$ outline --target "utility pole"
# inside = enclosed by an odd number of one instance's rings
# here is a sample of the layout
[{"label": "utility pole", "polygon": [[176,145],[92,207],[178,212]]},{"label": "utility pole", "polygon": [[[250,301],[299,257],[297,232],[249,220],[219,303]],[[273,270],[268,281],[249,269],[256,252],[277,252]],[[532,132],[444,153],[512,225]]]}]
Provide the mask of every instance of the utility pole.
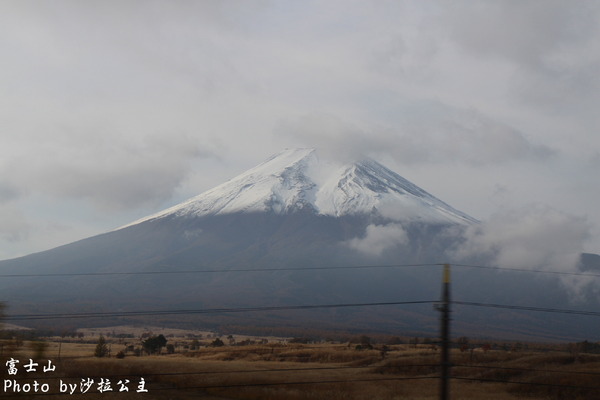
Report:
[{"label": "utility pole", "polygon": [[445,263],[443,271],[442,296],[441,303],[439,310],[441,313],[441,357],[440,364],[441,368],[440,387],[440,400],[449,400],[449,385],[451,364],[450,359],[450,331],[450,265]]}]

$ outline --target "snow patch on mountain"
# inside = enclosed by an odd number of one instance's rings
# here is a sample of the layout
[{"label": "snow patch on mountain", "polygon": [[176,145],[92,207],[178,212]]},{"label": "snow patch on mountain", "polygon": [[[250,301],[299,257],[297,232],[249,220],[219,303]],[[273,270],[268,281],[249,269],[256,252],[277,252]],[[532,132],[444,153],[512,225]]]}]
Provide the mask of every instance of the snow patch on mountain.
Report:
[{"label": "snow patch on mountain", "polygon": [[315,204],[321,214],[339,216],[343,215],[375,212],[386,218],[399,221],[415,221],[445,223],[465,223],[476,222],[473,218],[453,208],[382,165],[372,160],[368,159],[341,168],[319,190]]},{"label": "snow patch on mountain", "polygon": [[171,216],[183,217],[188,216],[200,217],[235,213],[268,212],[283,214],[306,210],[321,215],[340,217],[346,215],[378,215],[395,221],[410,222],[471,224],[476,220],[446,204],[382,165],[370,159],[339,167],[325,160],[320,160],[315,149],[302,148],[284,150],[255,167],[216,187],[175,206],[127,225],[133,225],[149,220]]}]

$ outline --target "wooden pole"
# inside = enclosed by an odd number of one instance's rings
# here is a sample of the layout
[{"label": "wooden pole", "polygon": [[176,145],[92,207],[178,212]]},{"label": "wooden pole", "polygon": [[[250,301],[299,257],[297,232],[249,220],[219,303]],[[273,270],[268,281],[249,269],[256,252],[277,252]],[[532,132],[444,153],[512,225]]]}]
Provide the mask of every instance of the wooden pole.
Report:
[{"label": "wooden pole", "polygon": [[441,356],[440,365],[441,369],[440,386],[440,400],[449,400],[449,385],[451,365],[450,358],[450,274],[450,265],[445,263],[443,272],[442,299],[440,310],[441,312]]}]

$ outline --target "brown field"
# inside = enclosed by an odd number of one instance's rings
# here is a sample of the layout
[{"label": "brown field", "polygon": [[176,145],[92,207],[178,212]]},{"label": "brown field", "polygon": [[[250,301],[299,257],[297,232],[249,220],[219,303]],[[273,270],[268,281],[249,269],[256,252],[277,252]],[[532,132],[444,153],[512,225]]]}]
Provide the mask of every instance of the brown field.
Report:
[{"label": "brown field", "polygon": [[[2,398],[41,399],[52,393],[51,399],[182,399],[259,399],[264,400],[345,399],[438,399],[440,351],[433,345],[413,344],[387,345],[375,344],[372,349],[357,349],[356,344],[344,343],[297,344],[275,341],[259,344],[208,346],[213,339],[204,337],[198,349],[190,349],[191,338],[170,337],[168,342],[175,345],[175,354],[147,355],[135,355],[135,345],[140,343],[139,339],[109,338],[108,343],[112,351],[109,357],[99,358],[92,356],[99,336],[82,338],[48,338],[43,350],[29,342],[16,343],[5,341],[2,347],[3,379],[22,385],[30,384],[30,393],[15,395],[10,388],[2,392]],[[600,355],[570,351],[555,345],[553,349],[531,346],[526,349],[495,346],[485,347],[466,351],[452,350],[451,398],[503,400],[522,399],[597,399],[600,392]],[[20,360],[17,376],[8,376],[5,362],[12,358]],[[94,379],[94,384],[87,393],[81,395],[79,383],[86,378]],[[100,379],[109,379],[113,390],[101,393],[97,390]],[[48,393],[31,393],[35,381],[47,384]],[[75,394],[60,394],[61,383],[76,386]],[[40,364],[36,372],[26,372],[23,367],[31,359]],[[141,377],[146,381],[147,394],[135,392]],[[128,392],[119,392],[118,381],[129,379]],[[40,370],[49,360],[57,368],[45,373]],[[131,344],[123,359],[114,357],[120,351],[125,351]]]}]

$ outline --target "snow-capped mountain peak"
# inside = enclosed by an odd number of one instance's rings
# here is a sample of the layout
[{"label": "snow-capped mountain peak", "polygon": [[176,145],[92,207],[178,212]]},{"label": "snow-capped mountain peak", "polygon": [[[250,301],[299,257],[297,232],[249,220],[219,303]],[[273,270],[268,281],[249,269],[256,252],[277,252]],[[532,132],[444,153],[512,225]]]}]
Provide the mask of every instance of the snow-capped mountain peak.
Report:
[{"label": "snow-capped mountain peak", "polygon": [[371,159],[366,159],[341,168],[336,175],[335,173],[320,189],[317,195],[316,207],[321,214],[339,216],[349,214],[354,214],[374,212],[384,217],[399,221],[416,221],[436,223],[472,223],[477,221],[473,218],[453,208],[389,169]]},{"label": "snow-capped mountain peak", "polygon": [[235,213],[266,212],[282,214],[305,210],[318,214],[339,217],[344,215],[373,214],[399,221],[418,221],[432,223],[454,223],[467,224],[477,221],[467,215],[451,207],[387,168],[373,160],[368,159],[337,167],[331,162],[320,160],[315,149],[310,148],[287,149],[274,155],[261,164],[214,188],[173,207],[130,224],[132,225],[148,220],[171,216],[188,216],[201,217]]}]

